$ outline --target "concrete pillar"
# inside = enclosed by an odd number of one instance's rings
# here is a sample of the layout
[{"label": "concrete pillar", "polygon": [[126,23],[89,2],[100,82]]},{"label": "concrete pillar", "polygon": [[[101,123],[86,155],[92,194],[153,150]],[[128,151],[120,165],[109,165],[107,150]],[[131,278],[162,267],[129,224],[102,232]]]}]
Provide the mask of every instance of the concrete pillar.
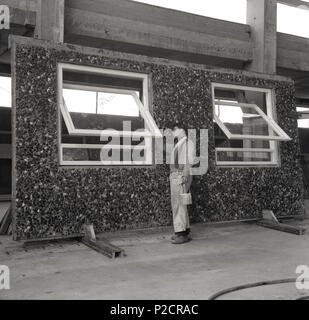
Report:
[{"label": "concrete pillar", "polygon": [[248,70],[271,74],[276,74],[277,50],[277,0],[247,0],[247,22],[251,28],[251,33],[253,44],[253,61],[247,67]]},{"label": "concrete pillar", "polygon": [[64,38],[64,14],[65,0],[39,0],[38,3],[37,17],[37,21],[35,33],[35,36],[40,39],[53,41],[56,42],[63,42]]}]

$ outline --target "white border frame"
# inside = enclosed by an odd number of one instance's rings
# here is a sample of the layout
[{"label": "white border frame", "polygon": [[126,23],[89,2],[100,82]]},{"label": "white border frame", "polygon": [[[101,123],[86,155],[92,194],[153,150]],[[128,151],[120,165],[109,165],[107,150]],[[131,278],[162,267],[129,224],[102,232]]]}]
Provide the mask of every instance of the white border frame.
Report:
[{"label": "white border frame", "polygon": [[[76,166],[80,165],[89,166],[98,166],[128,165],[132,166],[147,165],[152,165],[152,137],[163,137],[149,111],[149,91],[148,86],[149,80],[149,76],[146,74],[93,67],[84,66],[66,63],[58,63],[57,69],[58,73],[58,102],[60,111],[63,116],[69,134],[73,136],[106,136],[141,137],[145,137],[145,146],[142,148],[145,149],[146,157],[146,161],[132,161],[128,162],[120,161],[63,161],[63,149],[68,148],[67,144],[61,144],[61,130],[59,133],[59,159],[60,165]],[[77,88],[87,90],[92,90],[98,89],[103,92],[124,93],[132,95],[139,108],[139,110],[145,122],[146,130],[128,131],[76,129],[63,99],[63,88]],[[63,84],[63,70],[70,70],[109,75],[131,79],[138,79],[143,81],[143,92],[142,103],[134,90],[130,90],[101,87],[92,87],[85,85]],[[88,149],[85,144],[69,144],[71,148],[75,148]],[[93,145],[88,148],[103,148],[105,145]],[[61,118],[59,112],[59,123]]]},{"label": "white border frame", "polygon": [[[217,152],[228,151],[246,150],[246,152],[257,152],[262,149],[246,148],[216,148],[216,165],[226,167],[235,167],[233,166],[242,167],[240,166],[247,167],[253,166],[257,167],[274,166],[279,166],[279,154],[278,141],[290,141],[291,139],[279,126],[274,119],[275,111],[275,101],[272,89],[260,88],[238,85],[212,82],[211,85],[212,97],[213,113],[214,119],[229,139],[242,140],[262,140],[269,141],[270,145],[270,149],[264,149],[262,151],[271,153],[271,161],[259,161],[261,162],[245,161],[238,162],[234,161],[218,161],[217,156]],[[237,135],[233,135],[218,118],[215,113],[216,109],[215,108],[216,104],[215,93],[215,88],[232,89],[237,89],[258,92],[262,92],[266,94],[266,100],[267,116],[256,104],[249,104],[235,103],[235,105],[241,105],[254,108],[266,121],[270,126],[270,134],[272,134],[273,130],[278,134],[280,133],[280,137],[272,136],[267,137],[263,136]],[[224,101],[219,104],[225,105]],[[225,104],[229,105],[232,103],[227,103]]]}]

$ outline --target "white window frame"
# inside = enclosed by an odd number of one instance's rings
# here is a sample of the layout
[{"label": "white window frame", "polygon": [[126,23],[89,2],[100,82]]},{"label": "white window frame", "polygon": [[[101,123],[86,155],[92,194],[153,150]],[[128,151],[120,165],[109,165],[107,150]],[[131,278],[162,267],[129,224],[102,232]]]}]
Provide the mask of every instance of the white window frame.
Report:
[{"label": "white window frame", "polygon": [[[274,98],[272,89],[256,88],[255,87],[218,83],[211,83],[213,111],[213,117],[215,121],[227,137],[228,139],[235,140],[260,140],[269,141],[270,147],[269,149],[257,148],[215,148],[216,162],[216,166],[231,167],[266,166],[279,166],[279,154],[278,141],[290,141],[291,139],[280,127],[276,122],[274,118],[275,108]],[[248,135],[244,135],[232,134],[221,120],[216,116],[216,105],[215,90],[216,88],[227,89],[234,89],[251,91],[256,92],[261,92],[266,94],[266,102],[267,116],[256,104],[220,102],[220,105],[234,105],[236,106],[253,108],[267,123],[270,129],[270,136]],[[218,152],[240,152],[249,154],[254,152],[257,153],[270,153],[271,157],[271,161],[218,161]],[[273,132],[277,132],[278,136],[274,136]]]},{"label": "white window frame", "polygon": [[[73,144],[61,143],[61,130],[59,130],[59,159],[60,165],[67,166],[78,166],[82,165],[87,166],[128,166],[153,165],[152,143],[153,138],[162,137],[161,133],[150,113],[149,108],[149,89],[148,91],[149,76],[146,74],[108,69],[76,65],[65,63],[58,63],[58,103],[60,112],[62,115],[68,131],[69,135],[74,136],[86,136],[113,137],[117,136],[137,138],[145,137],[145,145],[141,146],[130,145],[124,146],[112,145],[108,144],[108,149],[145,149],[145,161],[91,161],[87,160],[83,161],[71,161],[63,160],[63,149],[67,148],[86,149],[103,149],[105,145],[93,144]],[[129,131],[105,130],[77,129],[74,125],[63,97],[63,89],[74,89],[112,93],[128,94],[132,96],[139,107],[139,111],[145,123],[145,130]],[[130,90],[113,88],[88,86],[89,85],[63,84],[63,70],[69,70],[108,75],[129,79],[142,80],[143,86],[143,96],[141,101],[134,90]]]}]

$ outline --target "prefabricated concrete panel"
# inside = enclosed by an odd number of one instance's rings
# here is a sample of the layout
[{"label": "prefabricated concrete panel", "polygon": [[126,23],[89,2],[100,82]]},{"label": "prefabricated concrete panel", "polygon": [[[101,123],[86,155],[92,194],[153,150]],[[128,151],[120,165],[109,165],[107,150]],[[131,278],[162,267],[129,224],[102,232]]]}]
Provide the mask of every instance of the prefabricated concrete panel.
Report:
[{"label": "prefabricated concrete panel", "polygon": [[[238,71],[209,69],[201,65],[180,64],[175,62],[109,51],[62,44],[56,44],[14,36],[12,40],[14,97],[13,106],[14,146],[13,163],[14,189],[13,193],[14,235],[17,240],[78,233],[86,220],[94,225],[96,232],[125,229],[166,226],[172,223],[169,193],[169,167],[165,165],[135,168],[63,167],[59,166],[58,145],[57,63],[61,62],[151,74],[153,116],[159,128],[172,127],[175,122],[181,122],[194,129],[209,128],[209,171],[206,175],[195,177],[192,185],[193,205],[190,209],[191,222],[228,221],[260,217],[263,209],[271,210],[277,215],[295,215],[303,213],[303,187],[301,171],[299,164],[299,149],[293,83],[286,78]],[[211,82],[217,82],[275,89],[277,118],[279,124],[293,140],[280,143],[280,166],[264,168],[218,168],[215,164],[215,158]]]}]

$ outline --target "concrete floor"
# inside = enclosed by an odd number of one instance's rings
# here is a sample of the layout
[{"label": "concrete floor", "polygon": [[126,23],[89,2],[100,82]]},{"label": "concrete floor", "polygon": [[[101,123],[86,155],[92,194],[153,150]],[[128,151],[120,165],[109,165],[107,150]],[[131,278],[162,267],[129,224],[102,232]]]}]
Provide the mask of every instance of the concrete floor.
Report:
[{"label": "concrete floor", "polygon": [[[13,241],[8,237],[0,237],[0,264],[9,266],[11,274],[11,290],[0,290],[0,299],[208,299],[213,293],[237,285],[259,281],[297,277],[295,270],[298,265],[309,265],[308,235],[298,236],[264,228],[251,224],[236,224],[222,225],[196,225],[192,227],[193,241],[184,245],[176,246],[169,242],[170,228],[153,231],[123,232],[105,234],[111,242],[125,249],[127,257],[112,260],[76,242],[47,245],[43,247],[29,249],[25,251],[20,244]],[[224,296],[223,299],[294,299],[309,292],[301,292],[297,290],[294,283],[246,290]],[[309,220],[298,222],[307,225],[309,231]]]}]

